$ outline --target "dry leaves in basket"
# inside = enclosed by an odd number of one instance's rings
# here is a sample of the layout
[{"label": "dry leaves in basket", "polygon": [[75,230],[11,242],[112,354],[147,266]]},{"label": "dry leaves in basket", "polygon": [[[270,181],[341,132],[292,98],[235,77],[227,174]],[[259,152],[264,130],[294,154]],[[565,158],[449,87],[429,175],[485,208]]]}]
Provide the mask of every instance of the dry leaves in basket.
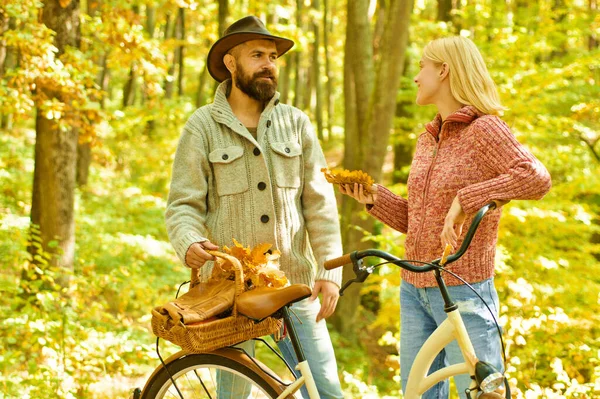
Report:
[{"label": "dry leaves in basket", "polygon": [[366,173],[360,170],[355,170],[351,171],[344,169],[334,169],[330,170],[326,168],[320,169],[324,174],[326,179],[329,183],[336,184],[353,184],[355,183],[363,185],[364,190],[366,194],[370,194],[370,188],[374,183],[373,178]]},{"label": "dry leaves in basket", "polygon": [[[278,288],[287,285],[288,281],[285,275],[278,267],[278,260],[280,256],[280,252],[275,250],[270,253],[268,252],[272,245],[270,244],[259,244],[253,248],[245,247],[233,238],[234,247],[230,248],[224,245],[222,251],[238,259],[242,265],[243,269],[245,286],[251,289],[261,287],[269,287]],[[225,259],[217,258],[212,273],[211,280],[220,280],[230,278],[234,275],[232,264]]]}]

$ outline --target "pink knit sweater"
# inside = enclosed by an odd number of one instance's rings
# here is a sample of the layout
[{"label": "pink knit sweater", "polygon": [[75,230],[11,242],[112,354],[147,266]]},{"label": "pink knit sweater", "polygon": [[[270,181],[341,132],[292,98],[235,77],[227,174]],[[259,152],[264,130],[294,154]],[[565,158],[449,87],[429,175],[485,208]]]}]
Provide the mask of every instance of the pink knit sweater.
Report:
[{"label": "pink knit sweater", "polygon": [[[467,217],[458,245],[460,245],[475,213],[482,207],[493,200],[540,199],[551,189],[551,178],[545,167],[515,139],[508,126],[499,117],[483,114],[471,106],[465,106],[450,116],[442,123],[440,115],[426,125],[426,131],[419,136],[408,180],[408,199],[397,196],[380,185],[376,203],[368,209],[369,213],[388,225],[406,234],[406,259],[425,261],[430,261],[441,256],[442,250],[440,239],[445,217],[456,195]],[[489,213],[482,221],[469,249],[461,259],[448,267],[471,284],[494,276],[494,259],[501,208]],[[432,273],[412,273],[402,270],[402,279],[420,288],[437,286]],[[462,284],[459,280],[446,274],[445,279],[448,285]]]}]

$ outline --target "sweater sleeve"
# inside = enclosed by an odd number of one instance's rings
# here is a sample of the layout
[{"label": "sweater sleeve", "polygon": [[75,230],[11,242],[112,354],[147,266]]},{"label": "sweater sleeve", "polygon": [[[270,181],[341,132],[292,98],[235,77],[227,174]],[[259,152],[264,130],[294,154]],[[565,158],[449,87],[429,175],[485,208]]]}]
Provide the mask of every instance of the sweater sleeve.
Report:
[{"label": "sweater sleeve", "polygon": [[391,227],[405,234],[407,233],[408,227],[408,200],[396,195],[383,186],[378,185],[377,190],[377,198],[375,202],[372,206],[367,206],[367,210],[370,214]]},{"label": "sweater sleeve", "polygon": [[495,116],[485,116],[477,120],[473,137],[478,163],[491,170],[496,176],[490,179],[467,186],[458,191],[457,195],[464,212],[468,215],[475,213],[480,208],[493,200],[536,199],[540,199],[551,189],[551,178],[546,168],[528,151],[518,142],[504,121]]},{"label": "sweater sleeve", "polygon": [[205,220],[207,208],[206,199],[208,186],[207,179],[210,169],[201,136],[188,121],[182,132],[175,155],[172,171],[172,176],[165,217],[168,236],[181,262],[186,265],[185,257],[188,249],[193,243],[207,240],[207,230],[205,224]]},{"label": "sweater sleeve", "polygon": [[326,160],[309,120],[305,117],[303,123],[302,130],[304,173],[304,185],[302,195],[302,210],[312,250],[316,258],[317,266],[316,280],[326,280],[341,286],[342,278],[342,269],[340,268],[328,271],[324,269],[323,265],[325,261],[342,255],[341,234],[336,201],[333,186],[327,182],[321,170],[327,167]]}]

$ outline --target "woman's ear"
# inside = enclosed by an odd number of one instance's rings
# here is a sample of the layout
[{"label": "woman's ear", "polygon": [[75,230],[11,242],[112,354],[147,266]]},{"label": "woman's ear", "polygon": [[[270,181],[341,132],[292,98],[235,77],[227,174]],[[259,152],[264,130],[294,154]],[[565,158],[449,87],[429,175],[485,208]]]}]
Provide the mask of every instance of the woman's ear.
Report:
[{"label": "woman's ear", "polygon": [[439,75],[440,76],[440,80],[443,80],[448,76],[449,72],[449,65],[445,62],[441,64]]},{"label": "woman's ear", "polygon": [[223,58],[223,61],[226,67],[232,75],[235,69],[235,57],[230,54],[225,54]]}]

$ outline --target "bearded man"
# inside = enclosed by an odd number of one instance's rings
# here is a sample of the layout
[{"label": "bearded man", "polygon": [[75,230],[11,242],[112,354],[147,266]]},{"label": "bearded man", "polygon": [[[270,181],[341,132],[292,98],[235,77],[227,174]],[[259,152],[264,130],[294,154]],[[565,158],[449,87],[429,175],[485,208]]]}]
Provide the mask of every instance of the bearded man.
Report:
[{"label": "bearded man", "polygon": [[[280,267],[291,283],[303,283],[313,288],[312,296],[293,305],[295,327],[322,398],[342,398],[335,356],[325,321],[336,309],[342,269],[328,271],[323,268],[324,261],[342,254],[342,249],[336,202],[332,186],[328,184],[320,171],[327,164],[309,119],[301,110],[279,102],[277,59],[294,46],[294,41],[272,35],[257,17],[248,16],[232,24],[210,50],[207,60],[207,67],[212,77],[219,83],[213,103],[199,108],[188,120],[182,132],[175,156],[166,214],[166,224],[170,240],[181,261],[190,268],[199,268],[203,281],[211,275],[213,257],[205,251],[224,245],[231,246],[234,238],[246,246],[268,243],[281,252]],[[243,385],[221,376],[219,398],[245,398]],[[298,362],[288,338],[277,343],[289,364],[293,366]],[[248,352],[253,353],[253,344],[249,342],[242,345]]]}]

